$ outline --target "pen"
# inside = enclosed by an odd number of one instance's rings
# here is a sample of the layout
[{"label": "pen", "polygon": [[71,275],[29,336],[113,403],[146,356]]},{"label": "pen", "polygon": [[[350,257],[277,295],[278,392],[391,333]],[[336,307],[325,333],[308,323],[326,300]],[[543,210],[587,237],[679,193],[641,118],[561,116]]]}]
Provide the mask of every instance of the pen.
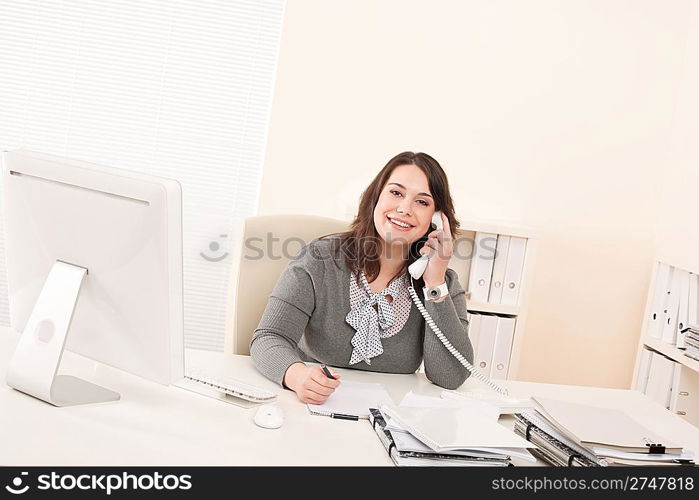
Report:
[{"label": "pen", "polygon": [[321,367],[325,374],[328,378],[335,379],[335,378],[326,366],[325,364],[322,364]]},{"label": "pen", "polygon": [[358,421],[359,417],[355,415],[351,415],[335,413],[330,414],[331,418],[349,420]]}]

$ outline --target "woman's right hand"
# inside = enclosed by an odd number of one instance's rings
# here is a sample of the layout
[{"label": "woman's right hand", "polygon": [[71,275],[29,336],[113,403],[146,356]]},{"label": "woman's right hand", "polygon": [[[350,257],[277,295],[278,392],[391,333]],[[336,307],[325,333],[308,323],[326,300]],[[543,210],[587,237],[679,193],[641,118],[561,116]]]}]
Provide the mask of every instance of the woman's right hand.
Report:
[{"label": "woman's right hand", "polygon": [[327,377],[320,366],[307,366],[303,363],[293,363],[287,370],[284,377],[284,385],[295,392],[299,400],[304,403],[319,404],[323,404],[339,385],[339,381],[340,375],[333,373],[334,379]]}]

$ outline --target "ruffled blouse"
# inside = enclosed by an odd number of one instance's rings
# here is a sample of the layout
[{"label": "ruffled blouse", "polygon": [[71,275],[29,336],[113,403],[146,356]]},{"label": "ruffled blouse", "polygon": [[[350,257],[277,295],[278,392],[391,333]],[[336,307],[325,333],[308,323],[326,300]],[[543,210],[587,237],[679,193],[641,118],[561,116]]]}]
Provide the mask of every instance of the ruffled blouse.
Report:
[{"label": "ruffled blouse", "polygon": [[[346,322],[352,326],[356,331],[351,341],[353,349],[349,364],[352,365],[363,361],[371,365],[371,359],[383,353],[381,338],[388,338],[400,332],[408,319],[412,304],[408,288],[408,277],[407,273],[394,280],[383,291],[374,293],[371,289],[362,270],[359,277],[362,288],[358,286],[355,273],[350,273],[350,303],[351,309],[346,318]],[[392,299],[389,303],[389,295]]]}]

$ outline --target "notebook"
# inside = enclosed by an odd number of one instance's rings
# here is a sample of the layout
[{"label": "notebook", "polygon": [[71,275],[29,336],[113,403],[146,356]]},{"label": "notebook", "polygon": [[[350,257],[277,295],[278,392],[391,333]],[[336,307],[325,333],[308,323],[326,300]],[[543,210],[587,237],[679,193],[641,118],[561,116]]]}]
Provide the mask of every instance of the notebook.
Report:
[{"label": "notebook", "polygon": [[381,407],[382,414],[387,417],[396,420],[399,425],[420,441],[436,452],[443,453],[448,453],[454,450],[459,450],[477,448],[529,448],[535,446],[501,425],[495,420],[477,412],[463,408],[423,408],[401,407],[390,405],[385,405]]},{"label": "notebook", "polygon": [[394,404],[385,388],[381,384],[346,381],[342,381],[332,394],[322,405],[318,405],[309,403],[307,405],[310,412],[314,414],[327,416],[338,415],[350,416],[365,419],[369,419],[369,408],[378,408],[385,404]]},{"label": "notebook", "polygon": [[547,420],[562,432],[566,434],[585,447],[601,447],[625,452],[648,453],[649,449],[648,444],[662,444],[666,449],[666,453],[681,454],[682,448],[644,427],[623,411],[565,402],[546,398],[533,398],[537,406],[537,411],[543,415]]}]

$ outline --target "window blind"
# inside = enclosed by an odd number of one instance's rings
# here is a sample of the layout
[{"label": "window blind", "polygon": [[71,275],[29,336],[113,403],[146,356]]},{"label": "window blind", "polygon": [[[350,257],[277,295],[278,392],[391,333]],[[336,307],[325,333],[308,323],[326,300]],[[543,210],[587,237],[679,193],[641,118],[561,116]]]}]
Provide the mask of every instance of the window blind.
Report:
[{"label": "window blind", "polygon": [[[281,0],[175,0],[125,0],[105,2],[70,0],[60,2],[0,0],[0,147],[21,147],[174,178],[183,185],[185,346],[222,351],[230,263],[231,229],[241,219],[256,213],[285,2]],[[9,321],[3,233],[0,226],[0,323],[7,325]]]}]

